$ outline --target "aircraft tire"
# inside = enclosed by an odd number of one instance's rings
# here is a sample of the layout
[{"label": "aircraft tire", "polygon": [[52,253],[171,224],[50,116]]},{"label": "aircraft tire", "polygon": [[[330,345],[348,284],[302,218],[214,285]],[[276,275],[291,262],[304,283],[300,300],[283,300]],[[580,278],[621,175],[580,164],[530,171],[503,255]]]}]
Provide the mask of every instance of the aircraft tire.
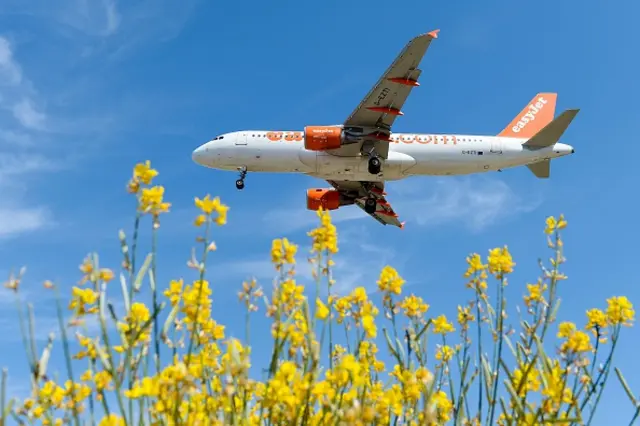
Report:
[{"label": "aircraft tire", "polygon": [[375,199],[376,198],[368,198],[365,202],[364,208],[365,212],[369,214],[373,214],[376,211],[377,207],[377,203]]},{"label": "aircraft tire", "polygon": [[373,157],[369,159],[368,168],[369,173],[373,174],[377,174],[380,172],[381,168],[381,162],[379,158],[377,157]]},{"label": "aircraft tire", "polygon": [[236,182],[236,187],[238,190],[242,190],[244,187],[244,181],[242,179],[238,179]]}]

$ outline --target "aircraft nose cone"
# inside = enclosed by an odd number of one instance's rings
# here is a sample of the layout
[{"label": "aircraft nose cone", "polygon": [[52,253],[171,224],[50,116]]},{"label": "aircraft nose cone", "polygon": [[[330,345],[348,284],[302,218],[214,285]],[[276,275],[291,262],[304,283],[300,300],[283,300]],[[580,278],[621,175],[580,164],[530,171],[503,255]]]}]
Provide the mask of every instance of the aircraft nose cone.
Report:
[{"label": "aircraft nose cone", "polygon": [[199,164],[203,164],[205,155],[206,153],[206,149],[205,145],[201,145],[192,152],[192,159],[195,163]]}]

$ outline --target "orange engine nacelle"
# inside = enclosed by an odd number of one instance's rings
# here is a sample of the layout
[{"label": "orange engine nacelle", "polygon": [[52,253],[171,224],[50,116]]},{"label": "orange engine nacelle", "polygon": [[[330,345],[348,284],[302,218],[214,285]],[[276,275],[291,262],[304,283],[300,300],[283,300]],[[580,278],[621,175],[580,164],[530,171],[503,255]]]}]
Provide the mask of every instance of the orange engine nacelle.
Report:
[{"label": "orange engine nacelle", "polygon": [[306,126],[304,129],[304,145],[307,150],[318,151],[323,151],[338,148],[343,145],[344,139],[343,129],[339,127],[325,126]]},{"label": "orange engine nacelle", "polygon": [[307,190],[307,208],[310,210],[317,210],[321,207],[325,210],[334,210],[340,208],[340,193],[333,189],[312,188]]}]

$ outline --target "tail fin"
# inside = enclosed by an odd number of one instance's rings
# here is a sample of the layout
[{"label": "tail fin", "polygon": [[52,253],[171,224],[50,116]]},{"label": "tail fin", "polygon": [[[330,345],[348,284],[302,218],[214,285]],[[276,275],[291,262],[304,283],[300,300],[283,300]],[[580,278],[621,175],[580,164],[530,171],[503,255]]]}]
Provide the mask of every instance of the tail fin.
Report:
[{"label": "tail fin", "polygon": [[509,125],[498,134],[498,136],[520,138],[531,138],[537,133],[546,125],[553,120],[555,113],[557,93],[538,93],[529,103],[512,121]]}]

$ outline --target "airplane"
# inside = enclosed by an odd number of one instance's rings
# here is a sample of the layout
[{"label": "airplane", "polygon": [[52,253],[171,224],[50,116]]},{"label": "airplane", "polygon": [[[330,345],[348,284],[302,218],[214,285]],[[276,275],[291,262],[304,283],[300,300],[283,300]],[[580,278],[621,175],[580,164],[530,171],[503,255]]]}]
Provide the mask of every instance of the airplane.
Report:
[{"label": "airplane", "polygon": [[439,29],[413,37],[343,124],[321,125],[308,125],[301,131],[261,130],[244,130],[221,134],[198,147],[192,153],[192,160],[201,166],[223,170],[236,170],[241,173],[236,182],[237,189],[243,189],[247,172],[300,173],[327,181],[331,188],[312,188],[307,190],[307,209],[312,210],[334,210],[347,205],[356,205],[383,225],[404,226],[386,198],[385,183],[415,176],[462,175],[495,171],[526,165],[537,178],[550,178],[550,160],[575,153],[573,146],[558,142],[580,109],[568,109],[555,118],[557,93],[539,92],[506,127],[496,135],[397,133],[391,130],[413,88],[420,86],[418,81],[422,71],[418,67],[432,41],[438,37]]}]

